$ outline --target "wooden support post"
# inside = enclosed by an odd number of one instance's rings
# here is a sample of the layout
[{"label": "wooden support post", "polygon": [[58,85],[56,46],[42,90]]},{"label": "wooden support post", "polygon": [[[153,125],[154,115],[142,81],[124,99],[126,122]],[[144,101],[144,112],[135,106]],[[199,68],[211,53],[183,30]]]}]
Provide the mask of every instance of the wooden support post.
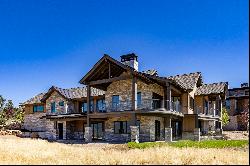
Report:
[{"label": "wooden support post", "polygon": [[91,92],[91,88],[88,84],[87,87],[87,127],[90,127],[90,117],[89,116],[91,107],[90,106],[90,102]]},{"label": "wooden support post", "polygon": [[164,90],[163,97],[162,108],[166,108],[167,104],[166,106],[167,95],[167,91],[165,87],[163,90]]},{"label": "wooden support post", "polygon": [[172,106],[171,107],[172,102],[171,99],[172,101],[171,96],[171,86],[169,82],[166,87],[166,99],[168,104],[167,105],[167,110],[171,110]]},{"label": "wooden support post", "polygon": [[219,115],[219,113],[221,110],[221,98],[219,94],[216,98],[216,109],[214,115]]},{"label": "wooden support post", "polygon": [[137,78],[133,76],[132,79],[132,109],[133,111],[137,110]]},{"label": "wooden support post", "polygon": [[195,115],[195,128],[199,128],[198,117],[198,115]]},{"label": "wooden support post", "polygon": [[[132,111],[136,111],[137,109],[137,78],[133,76],[132,79],[132,102],[131,100],[132,104]],[[136,117],[135,113],[132,113],[131,121],[131,125],[134,126],[136,125]]]}]

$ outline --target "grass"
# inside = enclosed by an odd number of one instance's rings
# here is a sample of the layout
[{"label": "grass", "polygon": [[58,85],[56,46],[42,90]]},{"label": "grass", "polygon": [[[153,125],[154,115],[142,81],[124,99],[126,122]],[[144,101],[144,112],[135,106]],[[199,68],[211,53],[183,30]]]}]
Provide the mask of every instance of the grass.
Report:
[{"label": "grass", "polygon": [[156,147],[169,146],[181,148],[187,147],[200,148],[240,148],[245,147],[249,144],[248,140],[213,140],[199,141],[201,142],[195,141],[191,141],[184,140],[180,141],[168,143],[162,142],[150,142],[138,143],[130,142],[128,143],[128,147],[132,149],[138,148],[139,149],[143,149],[152,147]]},{"label": "grass", "polygon": [[102,164],[106,165],[129,164],[162,164],[166,165],[175,164],[187,165],[196,164],[221,164],[225,165],[238,164],[243,164],[247,165],[249,162],[249,150],[246,148],[223,148],[219,149],[211,148],[207,149],[190,147],[182,148],[177,148],[173,146],[165,146],[166,144],[156,143],[154,148],[150,143],[145,143],[150,146],[150,148],[140,149],[131,149],[125,144],[120,145],[110,144],[73,144],[75,145],[52,142],[49,142],[45,140],[25,138],[20,138],[12,136],[0,136],[0,164],[23,164],[27,165],[30,164],[65,164],[67,165],[72,164],[76,165],[91,164],[101,165]]}]

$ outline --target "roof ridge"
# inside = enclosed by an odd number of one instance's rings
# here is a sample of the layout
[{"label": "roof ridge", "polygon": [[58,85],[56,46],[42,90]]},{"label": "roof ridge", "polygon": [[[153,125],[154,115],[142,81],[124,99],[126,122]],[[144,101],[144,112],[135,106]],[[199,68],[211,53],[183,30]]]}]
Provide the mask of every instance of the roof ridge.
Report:
[{"label": "roof ridge", "polygon": [[201,74],[202,73],[198,71],[196,72],[192,72],[188,73],[180,74],[169,76],[167,77],[173,77],[186,76],[197,74]]}]

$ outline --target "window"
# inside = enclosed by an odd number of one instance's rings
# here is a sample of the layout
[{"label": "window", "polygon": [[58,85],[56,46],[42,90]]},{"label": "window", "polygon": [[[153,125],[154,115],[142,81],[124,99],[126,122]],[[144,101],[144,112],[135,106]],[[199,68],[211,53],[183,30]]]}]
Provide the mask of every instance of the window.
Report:
[{"label": "window", "polygon": [[60,101],[59,104],[59,106],[64,106],[64,101]]},{"label": "window", "polygon": [[225,105],[226,103],[226,109],[230,109],[230,100],[226,100]]},{"label": "window", "polygon": [[119,95],[113,95],[112,98],[112,108],[116,110],[117,110],[117,109],[119,105]]},{"label": "window", "polygon": [[137,107],[140,107],[142,103],[140,102],[142,102],[141,99],[141,92],[138,92],[137,95]]},{"label": "window", "polygon": [[190,103],[189,107],[192,109],[194,109],[194,100],[190,95],[189,100],[190,98]]},{"label": "window", "polygon": [[[87,102],[86,101],[82,103],[82,112],[87,113]],[[93,112],[93,100],[91,100],[90,103],[90,112]]]},{"label": "window", "polygon": [[98,112],[104,112],[106,108],[105,107],[105,100],[104,99],[101,99],[97,100],[97,106],[96,107]]},{"label": "window", "polygon": [[44,110],[44,106],[40,105],[36,105],[34,106],[33,107],[33,112],[43,112]]},{"label": "window", "polygon": [[56,111],[55,102],[51,103],[51,113],[55,113]]},{"label": "window", "polygon": [[127,134],[127,121],[118,121],[114,122],[114,133],[117,134]]}]

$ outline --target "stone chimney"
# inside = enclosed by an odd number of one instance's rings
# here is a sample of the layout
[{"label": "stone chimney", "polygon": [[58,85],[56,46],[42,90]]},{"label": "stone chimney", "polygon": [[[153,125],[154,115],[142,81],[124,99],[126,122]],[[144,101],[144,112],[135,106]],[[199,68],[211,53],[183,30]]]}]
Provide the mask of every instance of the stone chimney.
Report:
[{"label": "stone chimney", "polygon": [[242,83],[241,86],[241,88],[248,87],[248,83]]},{"label": "stone chimney", "polygon": [[133,68],[137,71],[138,71],[138,56],[133,53],[125,55],[123,55],[121,57],[121,62],[125,65],[127,65]]}]

